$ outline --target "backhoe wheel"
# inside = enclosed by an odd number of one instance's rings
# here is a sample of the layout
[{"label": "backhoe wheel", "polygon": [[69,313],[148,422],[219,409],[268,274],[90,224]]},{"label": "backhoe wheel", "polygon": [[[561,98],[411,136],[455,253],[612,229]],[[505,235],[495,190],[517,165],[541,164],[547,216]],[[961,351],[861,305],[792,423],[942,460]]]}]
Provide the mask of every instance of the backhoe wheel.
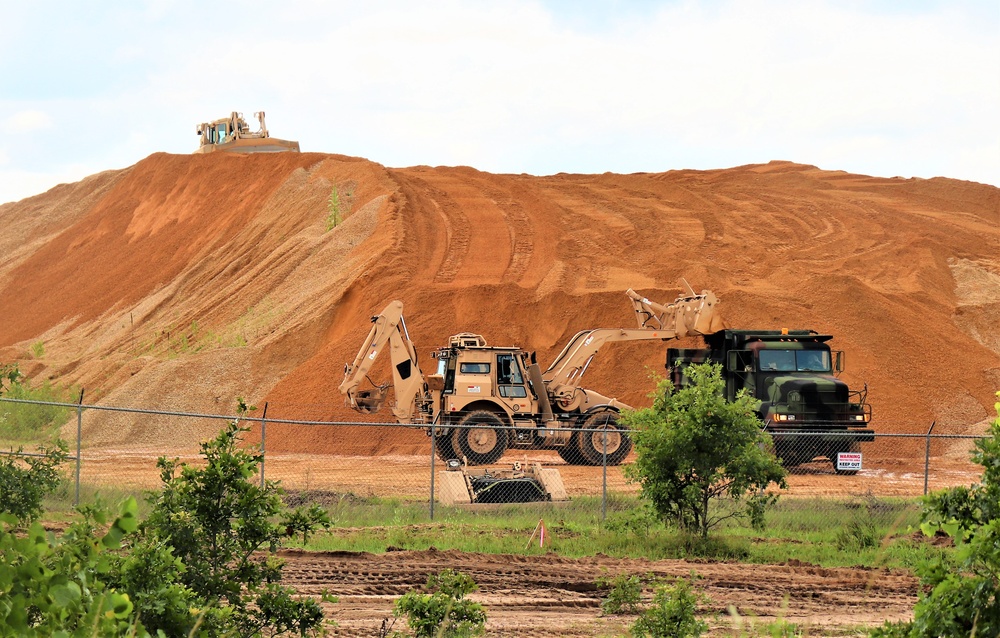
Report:
[{"label": "backhoe wheel", "polygon": [[450,432],[446,435],[441,433],[441,428],[438,428],[434,446],[436,454],[441,460],[446,461],[460,458],[453,446],[452,440],[453,436]]},{"label": "backhoe wheel", "polygon": [[508,447],[509,434],[502,421],[495,413],[485,410],[478,410],[470,413],[459,421],[459,426],[481,426],[479,427],[462,427],[456,428],[452,437],[452,446],[458,458],[464,456],[467,460],[469,465],[482,465],[492,463],[500,459]]},{"label": "backhoe wheel", "polygon": [[581,431],[574,433],[578,442],[577,448],[584,464],[591,465],[602,465],[605,461],[609,465],[618,465],[622,462],[632,449],[632,441],[628,434],[624,432],[618,424],[618,416],[616,412],[610,411],[601,411],[588,417],[581,423]]},{"label": "backhoe wheel", "polygon": [[583,465],[587,464],[581,456],[579,446],[579,432],[573,432],[565,445],[556,449],[559,455],[567,464],[574,465]]}]

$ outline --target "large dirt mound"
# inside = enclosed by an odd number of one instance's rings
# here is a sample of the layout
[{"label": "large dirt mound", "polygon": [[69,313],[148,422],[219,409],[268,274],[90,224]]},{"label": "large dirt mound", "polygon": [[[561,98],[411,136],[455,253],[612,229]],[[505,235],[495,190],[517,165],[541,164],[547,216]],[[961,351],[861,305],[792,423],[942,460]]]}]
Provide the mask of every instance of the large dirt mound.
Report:
[{"label": "large dirt mound", "polygon": [[[629,286],[665,303],[676,297],[682,277],[719,295],[726,320],[733,327],[810,328],[836,335],[834,346],[847,352],[846,379],[853,387],[868,383],[879,429],[917,431],[937,420],[937,431],[964,431],[988,416],[1000,375],[1000,188],[948,179],[880,179],[782,162],[720,170],[621,175],[492,175],[466,167],[389,169],[361,159],[325,154],[155,155],[125,170],[109,171],[0,208],[0,362],[17,360],[30,376],[83,386],[89,398],[110,404],[212,412],[229,412],[237,395],[269,404],[269,416],[351,420],[337,391],[344,363],[352,359],[369,327],[367,319],[395,297],[405,302],[408,329],[422,356],[459,330],[482,333],[491,344],[531,347],[545,364],[580,328],[629,326],[634,321],[624,291]],[[644,405],[665,357],[662,343],[608,346],[588,372],[588,385],[633,405]],[[166,422],[149,419],[110,426],[97,414],[86,425],[93,442],[168,441],[181,435]],[[290,449],[335,449],[377,454],[381,442],[344,437],[338,442],[305,427],[283,445]],[[333,191],[342,222],[328,230]]]}]

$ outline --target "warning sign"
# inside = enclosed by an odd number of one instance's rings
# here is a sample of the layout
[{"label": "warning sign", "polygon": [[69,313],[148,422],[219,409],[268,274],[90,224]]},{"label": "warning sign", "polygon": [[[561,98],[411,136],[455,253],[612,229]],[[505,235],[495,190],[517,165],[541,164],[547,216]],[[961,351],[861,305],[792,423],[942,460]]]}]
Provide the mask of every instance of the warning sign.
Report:
[{"label": "warning sign", "polygon": [[838,453],[836,467],[837,470],[845,470],[854,471],[862,469],[862,453]]}]

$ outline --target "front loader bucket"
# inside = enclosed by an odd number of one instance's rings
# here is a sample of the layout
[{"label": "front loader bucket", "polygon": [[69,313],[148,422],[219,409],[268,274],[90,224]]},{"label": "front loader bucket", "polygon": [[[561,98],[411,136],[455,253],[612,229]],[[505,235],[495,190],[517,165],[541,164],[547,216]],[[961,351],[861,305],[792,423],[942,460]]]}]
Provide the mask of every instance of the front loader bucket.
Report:
[{"label": "front loader bucket", "polygon": [[694,332],[703,335],[709,335],[724,330],[727,326],[721,315],[715,310],[718,303],[717,297],[711,291],[703,291],[703,296],[701,306],[697,312],[697,316],[693,328]]},{"label": "front loader bucket", "polygon": [[388,390],[387,388],[373,388],[375,389],[358,391],[351,396],[351,407],[362,413],[373,413],[378,411],[382,406],[385,400]]}]

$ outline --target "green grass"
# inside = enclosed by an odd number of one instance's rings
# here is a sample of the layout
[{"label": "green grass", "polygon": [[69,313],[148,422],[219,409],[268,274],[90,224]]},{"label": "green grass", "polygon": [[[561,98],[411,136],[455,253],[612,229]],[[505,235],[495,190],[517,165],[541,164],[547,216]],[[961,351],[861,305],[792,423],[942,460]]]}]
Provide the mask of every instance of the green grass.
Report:
[{"label": "green grass", "polygon": [[[418,550],[431,548],[490,553],[534,554],[550,552],[572,557],[602,554],[619,557],[672,558],[706,558],[764,564],[795,560],[823,566],[910,567],[929,555],[943,551],[921,540],[913,532],[919,519],[919,504],[916,500],[886,499],[867,503],[852,499],[784,499],[768,516],[765,532],[733,525],[720,528],[705,541],[657,524],[639,532],[624,530],[613,523],[640,505],[634,497],[615,496],[608,504],[609,520],[601,521],[601,501],[595,497],[579,497],[566,504],[524,504],[477,509],[466,507],[435,507],[435,520],[429,521],[427,503],[346,496],[325,503],[336,528],[312,537],[307,549],[382,552],[390,548]],[[538,546],[537,538],[528,542],[540,519],[544,521],[548,537],[544,549]],[[872,520],[874,526],[856,539],[855,521]]]},{"label": "green grass", "polygon": [[[384,552],[391,549],[425,550],[431,548],[472,552],[533,555],[551,552],[572,558],[600,554],[616,557],[640,557],[652,560],[694,558],[768,564],[796,561],[827,567],[848,566],[910,568],[930,556],[951,550],[926,543],[916,531],[920,513],[919,500],[864,497],[842,498],[783,498],[767,516],[767,528],[761,532],[734,524],[724,525],[704,541],[654,522],[644,525],[621,526],[620,522],[634,516],[641,504],[637,497],[614,494],[609,496],[607,521],[601,519],[601,502],[599,497],[578,497],[567,503],[539,503],[493,506],[435,507],[435,518],[430,520],[427,502],[325,493],[292,493],[285,497],[291,506],[318,502],[328,511],[334,527],[310,537],[306,550]],[[81,488],[81,503],[92,503],[98,498],[112,508],[132,494],[145,509],[145,492],[84,484]],[[73,511],[72,461],[66,465],[67,480],[64,487],[46,501],[47,520],[69,519]],[[537,534],[528,542],[541,519],[546,527],[545,547],[539,547]],[[302,547],[300,540],[289,539],[289,546]],[[871,521],[871,527],[858,527],[857,521]]]},{"label": "green grass", "polygon": [[[71,417],[72,409],[55,406],[6,402],[0,400],[0,444],[5,448],[17,447],[24,444],[27,449],[29,444],[50,443],[57,437],[60,427]],[[46,381],[38,386],[33,387],[26,383],[15,383],[4,393],[4,398],[46,402],[73,402],[78,395],[78,389],[58,387]]]}]

